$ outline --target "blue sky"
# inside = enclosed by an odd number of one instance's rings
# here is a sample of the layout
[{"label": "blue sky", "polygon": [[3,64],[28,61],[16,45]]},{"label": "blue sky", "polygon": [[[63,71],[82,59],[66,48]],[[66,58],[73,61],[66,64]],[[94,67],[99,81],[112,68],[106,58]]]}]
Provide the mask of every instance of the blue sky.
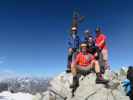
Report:
[{"label": "blue sky", "polygon": [[71,23],[72,12],[76,8],[80,9],[81,14],[86,17],[83,23],[80,24],[80,28],[79,33],[82,38],[83,32],[86,28],[91,28],[93,32],[97,24],[102,27],[104,33],[107,35],[108,39],[107,41],[109,49],[109,61],[111,65],[112,69],[117,69],[121,66],[133,65],[132,56],[133,58],[133,27],[132,29],[133,23],[133,5],[132,7],[133,1],[131,0],[95,0],[60,0],[1,0],[0,3],[0,71],[4,73],[5,72],[13,73],[22,75],[45,76],[52,76],[61,72],[65,70],[66,66],[67,50],[67,40]]}]

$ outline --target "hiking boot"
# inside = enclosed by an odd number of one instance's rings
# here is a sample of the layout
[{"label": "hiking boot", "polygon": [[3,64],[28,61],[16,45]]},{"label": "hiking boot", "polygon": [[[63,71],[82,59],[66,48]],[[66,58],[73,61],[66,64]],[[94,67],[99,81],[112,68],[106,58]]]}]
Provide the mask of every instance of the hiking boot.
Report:
[{"label": "hiking boot", "polygon": [[79,77],[78,76],[74,76],[73,78],[73,82],[70,86],[70,87],[72,90],[72,97],[74,97],[74,94],[76,90],[79,86]]},{"label": "hiking boot", "polygon": [[70,86],[70,88],[77,88],[79,85],[79,80],[77,76],[74,76],[73,78],[73,82]]},{"label": "hiking boot", "polygon": [[69,62],[67,66],[66,73],[71,73],[71,63]]},{"label": "hiking boot", "polygon": [[105,72],[105,66],[101,66],[100,69],[101,74],[104,74]]},{"label": "hiking boot", "polygon": [[71,69],[69,67],[66,71],[66,73],[71,73]]},{"label": "hiking boot", "polygon": [[102,75],[100,74],[102,73],[97,73],[96,76],[97,74],[96,83],[99,84],[106,84],[110,81],[104,79]]}]

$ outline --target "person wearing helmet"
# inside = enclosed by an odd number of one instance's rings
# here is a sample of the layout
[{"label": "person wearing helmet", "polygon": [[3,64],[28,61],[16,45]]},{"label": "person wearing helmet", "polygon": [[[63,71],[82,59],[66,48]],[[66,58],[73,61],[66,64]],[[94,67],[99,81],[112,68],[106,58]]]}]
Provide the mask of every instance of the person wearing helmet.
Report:
[{"label": "person wearing helmet", "polygon": [[92,33],[90,29],[88,29],[84,31],[84,40],[87,41],[88,41],[88,38],[91,37],[92,37]]},{"label": "person wearing helmet", "polygon": [[97,56],[97,60],[98,58],[99,52],[99,48],[95,45],[95,40],[93,36],[92,35],[92,31],[91,33],[90,29],[86,29],[88,30],[85,30],[84,35],[84,41],[86,42],[88,51],[92,54],[95,55],[96,52],[98,55]]},{"label": "person wearing helmet", "polygon": [[102,56],[100,57],[103,57],[99,59],[103,59],[104,70],[105,69],[109,69],[108,60],[108,51],[107,47],[106,42],[107,37],[105,36],[106,35],[101,32],[101,28],[99,27],[97,27],[96,30],[96,44],[99,48],[101,52]]},{"label": "person wearing helmet", "polygon": [[103,78],[100,72],[100,67],[98,62],[95,58],[95,56],[88,52],[87,49],[87,44],[85,43],[81,43],[80,47],[81,49],[81,50],[77,55],[75,61],[74,60],[71,66],[71,70],[73,75],[73,83],[70,87],[70,88],[74,88],[76,85],[78,88],[79,83],[78,82],[79,77],[77,77],[78,72],[79,73],[82,74],[86,73],[84,74],[88,74],[93,70],[91,69],[95,69],[96,74],[97,78],[96,79],[96,83],[105,83],[105,85],[108,81]]},{"label": "person wearing helmet", "polygon": [[77,34],[77,27],[72,27],[71,32],[72,30],[72,32],[68,40],[68,53],[67,64],[67,68],[66,72],[69,73],[71,72],[71,66],[72,60],[74,57],[75,55],[76,57],[76,52],[77,52],[79,48],[80,40],[79,36]]}]

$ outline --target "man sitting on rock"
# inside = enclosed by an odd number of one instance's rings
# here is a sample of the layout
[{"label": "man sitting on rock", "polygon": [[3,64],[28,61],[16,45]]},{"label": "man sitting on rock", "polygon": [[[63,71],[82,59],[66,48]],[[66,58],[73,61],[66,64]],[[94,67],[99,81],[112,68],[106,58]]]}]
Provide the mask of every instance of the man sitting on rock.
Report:
[{"label": "man sitting on rock", "polygon": [[76,57],[75,62],[74,60],[71,66],[71,70],[73,75],[73,84],[69,87],[71,88],[78,87],[79,85],[79,77],[77,75],[78,73],[83,72],[87,73],[88,74],[90,73],[92,69],[95,69],[96,74],[97,78],[96,79],[96,83],[105,83],[105,85],[108,81],[104,79],[103,78],[100,72],[100,67],[98,62],[95,58],[95,56],[91,54],[91,53],[87,51],[87,44],[85,43],[81,43],[80,48],[81,48],[81,52],[78,53]]}]

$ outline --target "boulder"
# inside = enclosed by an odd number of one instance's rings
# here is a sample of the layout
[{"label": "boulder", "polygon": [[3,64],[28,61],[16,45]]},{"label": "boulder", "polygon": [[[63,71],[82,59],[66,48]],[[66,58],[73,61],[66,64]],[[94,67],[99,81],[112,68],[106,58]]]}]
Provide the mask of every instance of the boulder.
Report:
[{"label": "boulder", "polygon": [[95,81],[96,77],[95,73],[92,73],[86,76],[81,76],[79,80],[79,86],[75,92],[75,96],[73,98],[72,95],[72,90],[69,88],[72,83],[72,74],[68,74],[64,72],[62,73],[53,79],[50,83],[51,86],[49,87],[47,95],[44,96],[44,98],[46,97],[50,98],[51,97],[53,99],[42,99],[45,100],[129,100],[129,97],[125,95],[124,89],[123,88],[121,84],[121,81],[114,77],[111,77],[116,75],[114,73],[110,73],[108,72],[109,75],[107,76],[107,72],[106,75],[106,77],[109,77],[110,81],[108,84],[109,85],[100,84],[96,84]]}]

